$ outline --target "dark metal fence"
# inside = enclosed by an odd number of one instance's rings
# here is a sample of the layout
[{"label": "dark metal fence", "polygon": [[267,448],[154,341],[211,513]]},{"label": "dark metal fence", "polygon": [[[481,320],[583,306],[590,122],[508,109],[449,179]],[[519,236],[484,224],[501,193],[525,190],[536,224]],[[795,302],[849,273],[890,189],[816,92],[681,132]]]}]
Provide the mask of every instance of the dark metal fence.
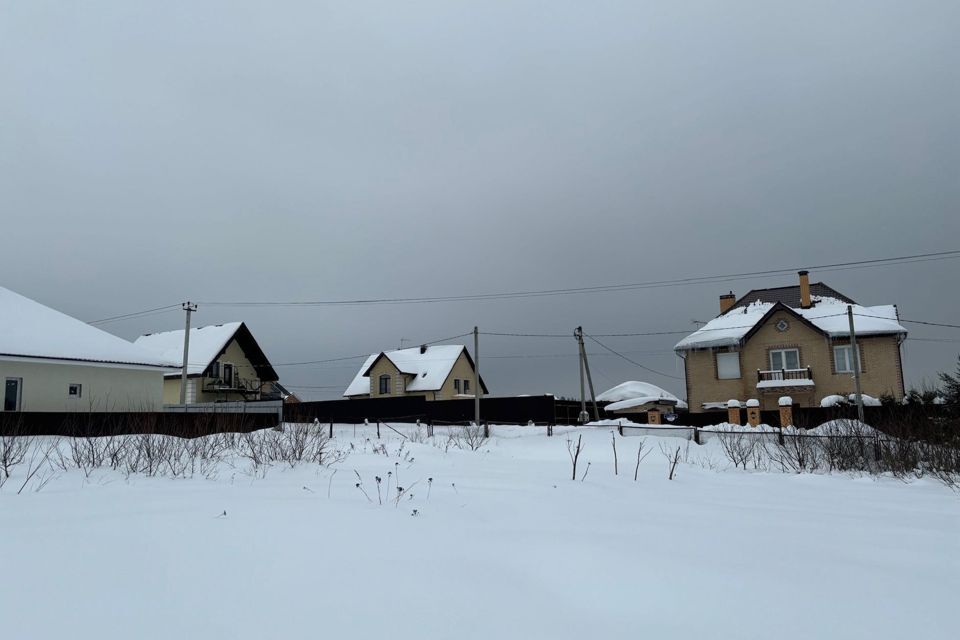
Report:
[{"label": "dark metal fence", "polygon": [[[474,420],[474,399],[462,399],[429,401],[420,396],[402,396],[404,397],[305,402],[286,405],[284,409],[284,419],[288,422],[312,422],[316,420],[325,423],[361,423],[365,420],[387,422],[393,421],[412,422],[416,420],[431,424],[465,424]],[[557,424],[554,396],[523,396],[519,397],[486,397],[481,399],[481,421],[491,423],[527,424],[531,421],[538,424]]]},{"label": "dark metal fence", "polygon": [[278,426],[277,414],[264,413],[213,413],[123,412],[85,412],[65,413],[43,412],[0,412],[0,436],[43,436],[96,437],[116,435],[147,434],[159,434],[190,438],[220,433],[243,433]]}]

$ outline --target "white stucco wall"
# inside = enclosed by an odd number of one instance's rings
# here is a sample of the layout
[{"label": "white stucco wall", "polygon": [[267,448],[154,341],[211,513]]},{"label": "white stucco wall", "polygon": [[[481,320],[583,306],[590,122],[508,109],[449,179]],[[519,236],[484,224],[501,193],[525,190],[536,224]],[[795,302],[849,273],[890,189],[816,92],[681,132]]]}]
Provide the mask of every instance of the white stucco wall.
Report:
[{"label": "white stucco wall", "polygon": [[[162,410],[163,370],[158,368],[106,366],[87,363],[72,363],[64,361],[32,361],[0,358],[0,399],[7,378],[22,378],[20,411],[58,412],[63,411],[119,411]],[[69,384],[82,384],[81,398],[71,398],[68,394]]]}]

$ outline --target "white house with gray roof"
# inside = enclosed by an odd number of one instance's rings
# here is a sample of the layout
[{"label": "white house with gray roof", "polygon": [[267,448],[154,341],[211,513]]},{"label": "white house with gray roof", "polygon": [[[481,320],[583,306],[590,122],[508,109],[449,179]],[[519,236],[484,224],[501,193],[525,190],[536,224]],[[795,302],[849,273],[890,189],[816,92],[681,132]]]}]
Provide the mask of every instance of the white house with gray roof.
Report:
[{"label": "white house with gray roof", "polygon": [[1,409],[6,412],[133,411],[162,409],[163,373],[170,370],[173,363],[125,340],[0,286],[0,379],[4,383]]}]

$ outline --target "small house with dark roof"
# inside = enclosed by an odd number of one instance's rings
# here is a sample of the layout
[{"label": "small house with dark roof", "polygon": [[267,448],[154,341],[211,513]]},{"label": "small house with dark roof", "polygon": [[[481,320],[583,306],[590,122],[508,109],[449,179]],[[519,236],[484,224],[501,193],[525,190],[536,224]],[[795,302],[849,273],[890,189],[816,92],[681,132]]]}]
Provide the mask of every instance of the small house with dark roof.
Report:
[{"label": "small house with dark roof", "polygon": [[[720,295],[720,315],[676,344],[675,350],[684,360],[688,402],[691,411],[703,411],[731,400],[758,399],[764,409],[777,409],[779,397],[788,396],[799,406],[818,406],[827,396],[848,395],[854,391],[854,367],[859,366],[863,393],[876,397],[890,397],[900,400],[905,395],[900,347],[908,332],[901,326],[896,305],[863,306],[824,283],[810,283],[808,272],[800,271],[798,285],[752,290],[738,299],[731,293]],[[858,354],[852,352],[848,306],[853,312]]]},{"label": "small house with dark roof", "polygon": [[[207,402],[250,401],[273,397],[271,383],[278,381],[279,377],[249,329],[242,321],[190,329],[186,398],[188,404]],[[145,334],[136,340],[135,344],[177,365],[177,369],[165,377],[163,399],[165,404],[175,404],[180,402],[181,369],[183,358],[184,330]]]}]

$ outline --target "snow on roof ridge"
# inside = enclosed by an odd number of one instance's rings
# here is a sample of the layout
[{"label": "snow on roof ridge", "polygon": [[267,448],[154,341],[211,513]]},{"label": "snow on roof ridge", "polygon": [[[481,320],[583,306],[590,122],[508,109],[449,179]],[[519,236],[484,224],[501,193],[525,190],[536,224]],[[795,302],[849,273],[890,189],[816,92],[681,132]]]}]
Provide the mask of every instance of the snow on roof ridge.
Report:
[{"label": "snow on roof ridge", "polygon": [[[692,349],[740,345],[741,341],[763,318],[773,307],[779,304],[793,311],[830,336],[849,336],[849,326],[846,311],[847,303],[832,297],[813,296],[816,304],[806,309],[788,307],[782,303],[765,302],[758,300],[741,307],[736,307],[712,320],[677,343],[674,348],[677,352]],[[858,335],[906,334],[907,330],[899,323],[896,305],[880,305],[868,307],[852,303],[855,319],[855,329]]]},{"label": "snow on roof ridge", "polygon": [[429,345],[423,354],[420,346],[381,352],[370,354],[343,394],[345,397],[370,394],[370,379],[365,374],[379,357],[384,356],[401,372],[415,377],[406,386],[406,391],[435,391],[441,388],[461,353],[467,352],[465,345]]},{"label": "snow on roof ridge", "polygon": [[[242,321],[229,322],[198,327],[191,327],[188,375],[200,375],[226,346],[243,323]],[[184,329],[151,333],[140,336],[134,343],[173,362],[177,368],[182,367]]]},{"label": "snow on roof ridge", "polygon": [[173,363],[126,340],[6,288],[0,285],[0,354],[7,356],[136,365],[171,368]]}]

